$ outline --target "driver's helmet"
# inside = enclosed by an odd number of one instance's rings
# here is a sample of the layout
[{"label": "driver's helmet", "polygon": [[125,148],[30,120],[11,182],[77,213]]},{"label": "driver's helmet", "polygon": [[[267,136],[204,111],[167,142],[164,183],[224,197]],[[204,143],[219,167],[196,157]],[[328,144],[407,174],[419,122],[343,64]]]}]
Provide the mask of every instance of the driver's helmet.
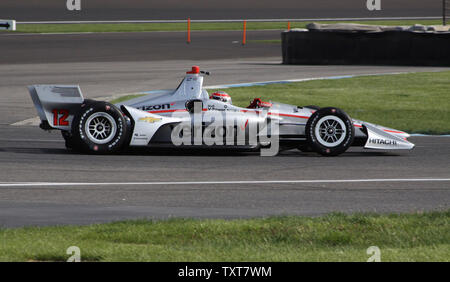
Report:
[{"label": "driver's helmet", "polygon": [[232,104],[232,100],[229,94],[225,92],[221,91],[219,91],[211,94],[210,99],[214,99],[220,101],[230,104]]}]

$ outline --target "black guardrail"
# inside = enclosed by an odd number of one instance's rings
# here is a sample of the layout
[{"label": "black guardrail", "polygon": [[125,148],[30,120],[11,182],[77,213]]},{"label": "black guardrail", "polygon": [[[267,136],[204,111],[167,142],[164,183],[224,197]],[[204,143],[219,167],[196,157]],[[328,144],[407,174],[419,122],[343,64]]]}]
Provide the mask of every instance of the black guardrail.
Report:
[{"label": "black guardrail", "polygon": [[316,64],[320,65],[329,64],[343,64],[398,65],[450,66],[450,33],[409,32],[405,31],[363,32],[344,32],[324,31],[320,32],[314,31],[287,31],[282,33],[282,55],[284,64]]}]

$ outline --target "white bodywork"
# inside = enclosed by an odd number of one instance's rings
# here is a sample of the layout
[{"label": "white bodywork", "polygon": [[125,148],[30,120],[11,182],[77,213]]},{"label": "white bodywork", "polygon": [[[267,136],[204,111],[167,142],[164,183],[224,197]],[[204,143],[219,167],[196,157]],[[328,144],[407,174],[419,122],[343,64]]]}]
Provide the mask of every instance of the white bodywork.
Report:
[{"label": "white bodywork", "polygon": [[[368,123],[363,124],[367,128],[368,138],[366,143],[363,148],[374,149],[384,149],[382,150],[391,149],[410,149],[414,148],[414,144],[407,142],[405,134],[401,133],[395,134],[389,133],[384,130],[373,125]],[[405,137],[399,137],[404,135]]]}]

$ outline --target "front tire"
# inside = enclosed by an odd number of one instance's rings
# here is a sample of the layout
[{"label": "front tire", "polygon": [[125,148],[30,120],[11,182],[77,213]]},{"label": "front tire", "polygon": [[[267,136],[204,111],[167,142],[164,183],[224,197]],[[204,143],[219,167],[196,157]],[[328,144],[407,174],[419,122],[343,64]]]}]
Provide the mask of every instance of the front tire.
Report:
[{"label": "front tire", "polygon": [[309,152],[313,152],[313,149],[307,144],[304,144],[300,145],[296,148],[302,152],[308,153]]},{"label": "front tire", "polygon": [[325,156],[335,156],[343,153],[353,144],[354,134],[355,136],[353,123],[349,116],[343,111],[337,108],[329,107],[317,110],[309,119],[306,126],[305,131],[308,146],[314,151]]},{"label": "front tire", "polygon": [[112,104],[105,102],[94,102],[92,103],[87,103],[74,118],[72,125],[72,137],[79,145],[82,151],[101,154],[112,153],[119,151],[128,139],[128,128],[126,124],[126,121],[120,110]]}]

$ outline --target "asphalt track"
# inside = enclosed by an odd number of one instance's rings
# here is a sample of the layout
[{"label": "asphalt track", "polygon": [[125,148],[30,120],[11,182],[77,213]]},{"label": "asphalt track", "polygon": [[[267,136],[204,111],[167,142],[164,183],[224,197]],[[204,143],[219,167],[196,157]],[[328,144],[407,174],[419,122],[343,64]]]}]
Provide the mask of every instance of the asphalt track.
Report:
[{"label": "asphalt track", "polygon": [[[8,50],[0,66],[0,226],[11,226],[63,224],[84,224],[131,218],[206,217],[235,218],[284,214],[317,215],[333,211],[352,212],[361,211],[393,212],[448,209],[450,196],[449,169],[450,137],[415,137],[411,139],[417,146],[413,152],[363,152],[356,148],[338,158],[327,158],[295,151],[287,151],[276,157],[263,158],[256,154],[179,152],[161,153],[142,151],[130,151],[120,155],[106,156],[92,156],[67,152],[58,132],[46,133],[35,127],[9,125],[37,115],[25,87],[36,83],[80,84],[86,97],[90,98],[142,91],[175,87],[186,69],[195,63],[214,74],[206,79],[206,85],[341,75],[444,70],[449,68],[377,66],[280,66],[279,46],[273,47],[269,44],[254,43],[244,47],[232,43],[232,33],[222,32],[210,38],[209,51],[199,43],[209,40],[207,35],[195,45],[162,44],[160,40],[147,45],[144,41],[132,41],[133,37],[176,36],[177,33],[139,34],[43,35],[1,35],[0,42],[20,50]],[[80,40],[84,41],[69,59],[64,59],[64,49]],[[94,47],[101,46],[107,38],[111,39],[108,49]],[[190,48],[198,46],[178,57],[181,48]],[[271,32],[261,32],[260,38],[273,37]],[[384,179],[389,181],[356,181],[354,180]],[[152,54],[142,58],[145,48]],[[222,36],[229,36],[226,40],[215,43]],[[212,181],[215,184],[187,183]],[[50,46],[55,46],[46,53],[42,51]],[[320,182],[297,182],[302,180],[314,180]],[[431,179],[426,181],[416,181],[412,179]],[[255,49],[248,53],[246,47]],[[61,182],[78,184],[57,184]]]},{"label": "asphalt track", "polygon": [[170,59],[175,60],[184,60],[188,58],[191,60],[232,59],[280,56],[281,50],[280,44],[274,44],[262,43],[261,40],[281,39],[281,31],[277,30],[273,31],[249,31],[247,36],[248,44],[242,47],[242,31],[200,31],[192,32],[190,45],[186,43],[186,32],[147,32],[123,33],[51,34],[0,34],[0,43],[2,47],[0,54],[0,64],[12,64],[23,63],[30,64],[68,62],[108,62],[131,61],[158,61]]},{"label": "asphalt track", "polygon": [[[324,76],[343,74],[380,73],[403,71],[435,71],[443,68],[431,68],[352,66],[279,66],[279,57],[240,60],[180,61],[137,62],[28,64],[0,65],[1,72],[11,74],[0,79],[1,106],[0,149],[0,225],[7,226],[96,223],[122,219],[143,218],[193,217],[236,218],[282,214],[317,215],[334,211],[349,212],[362,211],[393,212],[447,209],[450,197],[450,181],[350,182],[359,179],[450,179],[449,165],[450,137],[413,137],[417,147],[413,152],[380,153],[355,149],[337,158],[326,158],[293,150],[285,152],[276,157],[261,157],[255,153],[187,152],[158,153],[145,151],[130,151],[120,155],[108,156],[92,156],[67,152],[58,132],[47,133],[35,127],[8,125],[36,115],[25,87],[28,83],[47,82],[62,83],[80,82],[87,98],[111,94],[173,87],[182,76],[183,70],[195,62],[212,71],[213,75],[207,79],[207,84]],[[142,184],[143,182],[256,181],[274,181],[268,183],[162,184]],[[285,180],[334,180],[351,180],[346,182],[292,183]],[[50,182],[40,186],[15,186],[25,182]],[[79,183],[75,185],[57,185],[61,182]],[[141,184],[121,184],[126,182],[140,182]],[[94,185],[106,182],[112,185]]]},{"label": "asphalt track", "polygon": [[0,4],[0,18],[15,19],[19,21],[60,20],[110,20],[155,19],[185,19],[189,16],[193,19],[244,19],[279,18],[283,19],[290,18],[323,18],[362,17],[410,17],[441,16],[442,0],[382,0],[382,11],[369,11],[366,7],[366,0],[280,0],[276,1],[270,0],[229,0],[225,1],[217,0],[186,1],[182,0],[148,0],[144,1],[140,0],[81,0],[82,7],[81,11],[67,11],[65,0],[2,0]]},{"label": "asphalt track", "polygon": [[[274,215],[318,215],[332,211],[351,212],[363,211],[382,212],[406,212],[449,208],[450,190],[450,176],[449,172],[450,138],[440,137],[417,137],[410,139],[418,145],[413,152],[384,153],[354,149],[336,158],[328,158],[294,150],[285,152],[275,157],[261,157],[257,154],[249,153],[148,152],[144,151],[132,151],[112,156],[92,156],[67,152],[57,133],[45,133],[35,128],[2,126],[3,137],[0,142],[0,225],[10,227],[28,225],[71,224],[83,224],[135,218],[195,217],[200,218],[241,218]],[[216,181],[273,181],[268,183],[167,184],[158,184],[154,182],[186,182]],[[404,179],[399,182],[346,182],[358,179]],[[345,182],[291,183],[277,181],[298,180],[340,180]],[[431,179],[447,178],[447,181],[414,181],[418,178]],[[78,185],[65,184],[54,186],[55,182],[74,182]],[[37,182],[51,182],[37,186],[28,186]],[[141,182],[140,184],[119,184],[127,182]],[[113,183],[105,185],[94,185],[103,182]],[[17,186],[13,183],[25,183]]]}]

